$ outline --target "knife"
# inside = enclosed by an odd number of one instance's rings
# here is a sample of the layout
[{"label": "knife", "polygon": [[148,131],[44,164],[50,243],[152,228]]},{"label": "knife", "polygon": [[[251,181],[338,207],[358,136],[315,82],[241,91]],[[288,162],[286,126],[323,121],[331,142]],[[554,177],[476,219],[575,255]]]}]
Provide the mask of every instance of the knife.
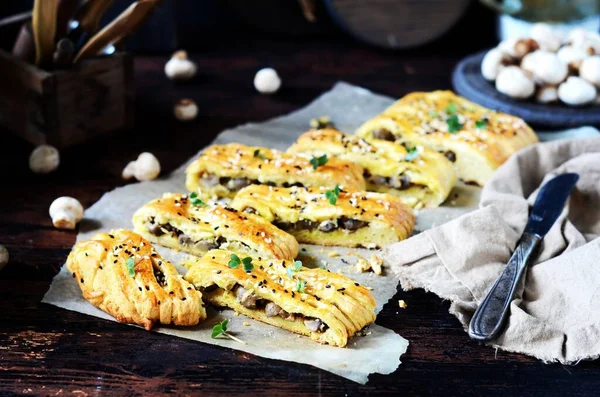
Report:
[{"label": "knife", "polygon": [[536,248],[559,216],[579,177],[577,173],[567,173],[556,176],[545,184],[540,190],[530,214],[525,230],[518,243],[513,254],[504,270],[477,309],[471,320],[468,333],[471,338],[480,341],[489,341],[497,337],[503,330],[511,303],[515,296],[530,259]]},{"label": "knife", "polygon": [[117,42],[133,32],[151,12],[159,1],[155,0],[140,0],[133,3],[116,18],[90,39],[77,54],[74,60],[75,63],[89,57],[95,56],[108,46]]}]

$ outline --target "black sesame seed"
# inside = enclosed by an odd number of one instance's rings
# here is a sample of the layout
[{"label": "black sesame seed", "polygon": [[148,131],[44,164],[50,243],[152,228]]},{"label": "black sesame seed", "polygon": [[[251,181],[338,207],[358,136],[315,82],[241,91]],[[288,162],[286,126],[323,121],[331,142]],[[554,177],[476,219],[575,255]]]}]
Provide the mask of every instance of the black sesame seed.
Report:
[{"label": "black sesame seed", "polygon": [[138,287],[140,292],[141,290],[142,292],[142,287]]},{"label": "black sesame seed", "polygon": [[76,275],[73,271],[72,275],[74,279],[76,276]]},{"label": "black sesame seed", "polygon": [[109,237],[113,239],[114,239],[114,236],[112,234],[108,234]]},{"label": "black sesame seed", "polygon": [[217,270],[216,273],[217,274],[221,274],[221,270]]},{"label": "black sesame seed", "polygon": [[184,297],[180,299],[182,300],[183,301],[184,301],[188,298]]},{"label": "black sesame seed", "polygon": [[82,277],[80,280],[81,283],[84,283],[84,279]]}]

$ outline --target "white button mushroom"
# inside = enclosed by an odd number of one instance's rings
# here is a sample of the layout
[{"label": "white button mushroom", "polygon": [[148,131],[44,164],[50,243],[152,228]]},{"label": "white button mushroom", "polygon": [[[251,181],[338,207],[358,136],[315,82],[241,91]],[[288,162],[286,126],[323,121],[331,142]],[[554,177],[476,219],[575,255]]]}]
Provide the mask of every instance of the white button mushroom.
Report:
[{"label": "white button mushroom", "polygon": [[546,104],[547,103],[553,103],[558,101],[558,92],[556,86],[543,86],[538,89],[535,98],[537,102]]},{"label": "white button mushroom", "polygon": [[192,78],[196,75],[197,68],[195,63],[188,59],[187,51],[176,51],[172,56],[169,61],[165,65],[164,71],[167,77],[172,80],[188,80]]},{"label": "white button mushroom", "polygon": [[9,253],[7,249],[2,245],[0,245],[0,270],[2,270],[7,264],[9,260]]},{"label": "white button mushroom", "polygon": [[563,83],[558,86],[558,93],[559,99],[566,104],[575,106],[587,104],[594,101],[596,97],[596,90],[594,86],[582,78],[571,76]]},{"label": "white button mushroom", "polygon": [[76,226],[83,218],[84,210],[80,202],[76,199],[71,197],[64,196],[58,198],[53,201],[49,209],[49,213],[53,223],[56,228],[73,230]]},{"label": "white button mushroom", "polygon": [[49,173],[53,171],[58,167],[60,162],[60,158],[58,150],[54,147],[49,145],[40,145],[33,150],[29,158],[29,164],[30,168],[34,173],[45,174]]},{"label": "white button mushroom", "polygon": [[264,94],[270,94],[274,93],[278,91],[281,85],[281,80],[277,73],[274,69],[270,68],[265,68],[258,71],[255,76],[254,81],[254,85],[257,91]]},{"label": "white button mushroom", "polygon": [[174,114],[177,119],[183,121],[187,121],[195,119],[198,113],[198,108],[196,104],[193,100],[189,99],[182,99],[175,105],[174,110]]},{"label": "white button mushroom", "polygon": [[596,55],[600,54],[600,35],[594,32],[587,31],[581,28],[576,28],[571,31],[568,36],[567,42],[573,46],[573,47],[582,49],[591,55],[597,54]]},{"label": "white button mushroom", "polygon": [[583,60],[579,69],[579,76],[597,87],[600,87],[600,56],[593,56]]},{"label": "white button mushroom", "polygon": [[566,45],[559,49],[557,53],[558,58],[564,63],[573,69],[578,70],[582,61],[590,55],[584,50],[580,48],[575,47],[571,45]]},{"label": "white button mushroom", "polygon": [[510,59],[508,55],[498,48],[494,48],[487,52],[482,61],[481,66],[481,72],[484,78],[490,81],[494,81],[501,69],[502,69],[509,63]]},{"label": "white button mushroom", "polygon": [[555,85],[564,81],[568,74],[568,66],[558,58],[557,54],[542,50],[538,50],[524,57],[521,66],[524,70],[532,73],[535,81],[544,84]]},{"label": "white button mushroom", "polygon": [[533,82],[526,74],[523,70],[516,66],[507,66],[501,70],[496,79],[496,89],[500,92],[513,98],[523,99],[532,96],[535,90],[535,86]]},{"label": "white button mushroom", "polygon": [[530,33],[530,37],[535,40],[538,44],[540,49],[552,52],[556,52],[560,48],[561,44],[561,38],[549,24],[543,23],[536,23],[531,29]]},{"label": "white button mushroom", "polygon": [[535,40],[528,38],[512,38],[504,40],[498,44],[497,48],[504,53],[509,57],[517,61],[527,54],[531,52],[535,51],[539,49],[539,45]]},{"label": "white button mushroom", "polygon": [[122,173],[122,176],[125,180],[134,177],[139,181],[154,180],[160,173],[160,164],[156,157],[152,153],[144,152],[139,155],[136,161],[130,162],[125,168]]}]

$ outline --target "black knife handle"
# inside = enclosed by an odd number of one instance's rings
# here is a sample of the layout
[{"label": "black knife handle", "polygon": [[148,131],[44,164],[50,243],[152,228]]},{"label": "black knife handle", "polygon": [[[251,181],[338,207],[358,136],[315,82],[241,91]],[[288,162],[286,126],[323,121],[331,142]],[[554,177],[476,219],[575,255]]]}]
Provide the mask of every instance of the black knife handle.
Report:
[{"label": "black knife handle", "polygon": [[510,305],[515,295],[528,263],[529,259],[541,241],[541,237],[535,234],[525,232],[522,236],[513,254],[504,270],[479,306],[471,320],[469,328],[469,336],[473,339],[483,341],[489,341],[496,338],[502,331],[509,311]]}]

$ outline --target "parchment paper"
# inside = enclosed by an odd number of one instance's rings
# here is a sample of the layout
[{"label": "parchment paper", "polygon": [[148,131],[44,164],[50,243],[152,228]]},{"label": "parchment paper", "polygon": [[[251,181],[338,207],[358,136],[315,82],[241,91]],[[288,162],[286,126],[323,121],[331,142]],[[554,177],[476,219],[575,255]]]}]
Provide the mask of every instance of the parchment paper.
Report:
[{"label": "parchment paper", "polygon": [[[400,357],[407,349],[408,341],[390,330],[374,324],[368,327],[365,335],[352,338],[347,348],[338,348],[318,344],[304,337],[240,316],[234,316],[233,312],[227,310],[222,312],[210,311],[208,319],[195,328],[156,328],[156,332],[228,347],[264,357],[309,364],[363,384],[367,382],[369,373],[390,374],[400,365]],[[260,124],[247,124],[225,131],[218,136],[214,143],[240,142],[251,145],[261,145],[284,150],[308,129],[310,118],[328,115],[341,131],[352,132],[364,121],[380,112],[392,103],[392,99],[374,94],[362,88],[339,82],[335,87],[299,111]],[[165,192],[186,192],[183,175],[187,162],[171,174],[155,181],[130,184],[107,193],[86,212],[77,237],[78,241],[88,239],[98,232],[118,228],[132,228],[131,217],[138,208],[149,201],[159,197]],[[325,262],[330,271],[338,271],[373,289],[378,313],[396,292],[397,280],[389,270],[381,276],[370,273],[357,273],[353,267],[358,254],[368,259],[377,252],[365,250],[320,247],[304,245],[301,252],[304,264],[321,265]],[[115,321],[111,317],[93,306],[82,298],[81,291],[63,265],[42,301],[63,308]],[[480,189],[468,186],[457,186],[451,194],[447,204],[435,210],[423,210],[418,213],[416,233],[451,219],[471,210],[477,205]],[[213,325],[225,317],[230,319],[229,328],[237,337],[245,341],[246,345],[226,339],[211,339],[210,334]],[[175,263],[180,262],[185,255],[157,245],[157,250],[166,258]],[[342,256],[333,258],[327,255],[333,249]],[[247,321],[250,326],[242,326]]]}]

